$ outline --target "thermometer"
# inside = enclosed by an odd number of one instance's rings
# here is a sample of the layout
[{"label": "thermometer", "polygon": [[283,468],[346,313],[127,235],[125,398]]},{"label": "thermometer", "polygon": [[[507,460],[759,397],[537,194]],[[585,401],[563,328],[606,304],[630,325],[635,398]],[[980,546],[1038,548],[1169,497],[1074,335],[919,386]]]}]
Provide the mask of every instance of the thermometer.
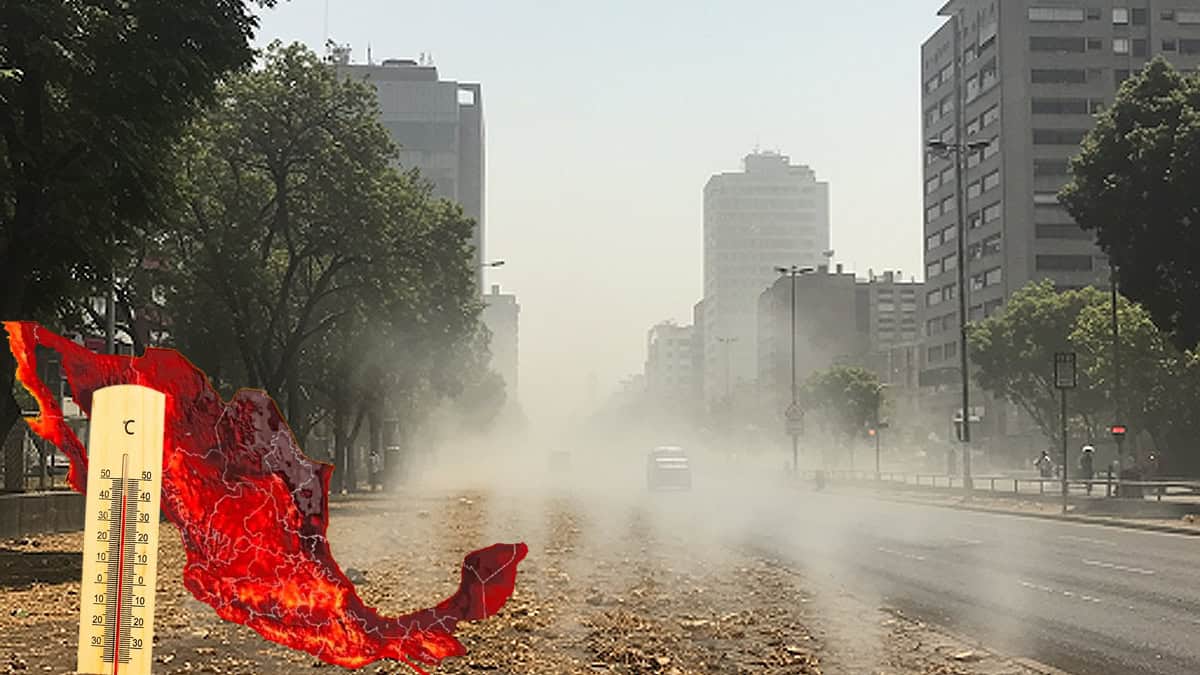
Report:
[{"label": "thermometer", "polygon": [[116,385],[95,391],[93,398],[88,449],[88,472],[77,673],[90,675],[147,675],[151,674],[155,590],[165,408],[165,394],[139,385]]}]

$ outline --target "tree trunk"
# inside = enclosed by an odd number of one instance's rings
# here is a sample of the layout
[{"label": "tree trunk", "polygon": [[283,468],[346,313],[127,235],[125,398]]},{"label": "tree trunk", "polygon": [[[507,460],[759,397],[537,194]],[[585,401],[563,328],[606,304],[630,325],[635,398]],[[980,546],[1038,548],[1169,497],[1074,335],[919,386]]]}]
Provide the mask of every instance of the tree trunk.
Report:
[{"label": "tree trunk", "polygon": [[342,492],[346,485],[345,473],[348,439],[347,429],[348,425],[348,412],[345,405],[335,400],[332,417],[333,437],[334,446],[332,461],[335,467],[331,482],[331,491],[336,494]]}]

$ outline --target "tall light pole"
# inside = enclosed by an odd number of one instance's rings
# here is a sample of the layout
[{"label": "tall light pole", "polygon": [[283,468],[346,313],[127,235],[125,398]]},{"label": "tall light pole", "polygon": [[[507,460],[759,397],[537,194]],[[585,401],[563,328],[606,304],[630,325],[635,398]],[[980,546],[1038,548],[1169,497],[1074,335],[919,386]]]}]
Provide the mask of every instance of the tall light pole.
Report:
[{"label": "tall light pole", "polygon": [[1120,365],[1120,339],[1118,313],[1118,271],[1110,256],[1111,323],[1113,347],[1113,385],[1111,394],[1114,408],[1114,420],[1113,425],[1110,429],[1116,444],[1116,465],[1118,482],[1120,478],[1125,427],[1121,418],[1120,387],[1121,370]]},{"label": "tall light pole", "polygon": [[[964,177],[963,154],[983,151],[990,144],[985,141],[962,143],[962,102],[960,77],[956,76],[955,114],[956,118],[956,142],[951,143],[938,139],[930,140],[927,145],[930,151],[943,157],[953,158],[955,173],[957,248],[957,288],[960,330],[959,343],[962,412],[961,441],[963,445],[963,472],[964,488],[969,496],[972,489],[970,445],[969,364],[967,345],[967,287],[966,282],[967,264],[965,252],[966,226],[966,201],[963,187]],[[956,46],[954,50],[956,74],[960,68],[961,49]],[[957,15],[955,21],[955,31],[956,45],[958,40]]]},{"label": "tall light pole", "polygon": [[889,383],[881,383],[876,388],[876,402],[874,431],[875,439],[875,466],[876,482],[880,477],[880,446],[881,424],[881,411],[883,400],[883,390],[889,387]]},{"label": "tall light pole", "polygon": [[802,267],[794,265],[786,267],[782,266],[774,268],[778,272],[791,278],[790,306],[790,318],[791,386],[791,402],[784,416],[789,418],[789,427],[792,442],[793,474],[798,476],[798,430],[791,426],[790,416],[799,414],[798,391],[796,365],[796,283],[798,276],[816,271],[811,267]]}]

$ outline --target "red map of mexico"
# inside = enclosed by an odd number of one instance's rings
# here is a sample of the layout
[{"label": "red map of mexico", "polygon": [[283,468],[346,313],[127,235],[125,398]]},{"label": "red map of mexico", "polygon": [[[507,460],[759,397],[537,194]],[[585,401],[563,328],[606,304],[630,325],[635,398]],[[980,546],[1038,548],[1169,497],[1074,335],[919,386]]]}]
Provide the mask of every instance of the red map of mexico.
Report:
[{"label": "red map of mexico", "polygon": [[32,322],[4,323],[18,367],[18,378],[38,402],[40,416],[27,420],[35,433],[58,446],[72,460],[68,480],[75,490],[85,492],[87,463],[85,448],[64,421],[57,399],[37,376],[35,352],[38,345],[58,352],[75,400],[86,414],[90,414],[93,391],[112,385],[139,384],[163,392],[167,397],[162,494],[162,512],[180,529],[187,559],[183,572],[185,587],[224,619],[251,627],[265,638],[340,666],[356,669],[384,658],[429,665],[466,652],[453,633],[459,621],[481,620],[496,613],[513,593],[518,564],[528,554],[526,544],[497,544],[465,556],[459,590],[438,605],[403,616],[386,618],[364,604],[332,556],[326,534],[328,523],[328,488],[333,466],[310,460],[302,453],[273,400],[260,390],[242,390],[225,403],[201,371],[174,350],[148,349],[143,357],[98,355]]}]

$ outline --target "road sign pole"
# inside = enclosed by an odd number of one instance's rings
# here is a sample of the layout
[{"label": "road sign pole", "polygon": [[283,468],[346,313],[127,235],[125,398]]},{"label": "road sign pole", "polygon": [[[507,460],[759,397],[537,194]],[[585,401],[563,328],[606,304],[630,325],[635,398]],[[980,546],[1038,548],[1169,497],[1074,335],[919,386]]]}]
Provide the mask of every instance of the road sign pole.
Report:
[{"label": "road sign pole", "polygon": [[1065,388],[1060,390],[1061,394],[1061,422],[1062,444],[1062,474],[1061,478],[1062,500],[1062,513],[1066,514],[1068,509],[1068,479],[1067,475],[1068,467],[1067,412],[1067,391]]},{"label": "road sign pole", "polygon": [[792,448],[792,457],[793,461],[792,465],[793,471],[793,475],[798,478],[799,477],[798,462],[798,434],[792,432],[791,436]]},{"label": "road sign pole", "polygon": [[1054,357],[1054,377],[1055,387],[1061,391],[1061,430],[1062,450],[1061,479],[1062,501],[1062,513],[1067,513],[1068,507],[1068,435],[1067,412],[1067,390],[1077,387],[1076,358],[1075,353],[1056,353]]}]

